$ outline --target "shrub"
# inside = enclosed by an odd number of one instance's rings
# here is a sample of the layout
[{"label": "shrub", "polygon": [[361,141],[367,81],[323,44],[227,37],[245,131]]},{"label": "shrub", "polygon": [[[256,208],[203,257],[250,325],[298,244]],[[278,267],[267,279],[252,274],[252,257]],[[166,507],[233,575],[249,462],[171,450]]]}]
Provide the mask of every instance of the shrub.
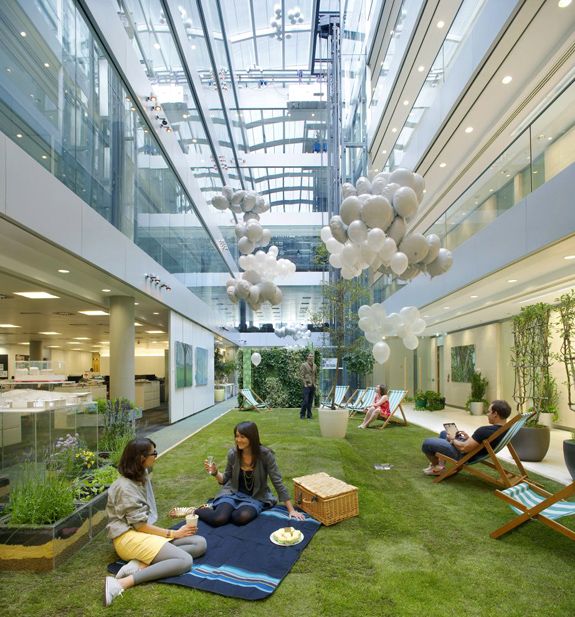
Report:
[{"label": "shrub", "polygon": [[265,387],[268,394],[265,400],[268,405],[273,408],[282,408],[289,407],[289,398],[288,394],[282,386],[281,380],[276,377],[267,377],[265,381]]},{"label": "shrub", "polygon": [[111,465],[106,465],[97,468],[91,473],[77,480],[73,485],[74,496],[77,500],[84,501],[88,501],[103,492],[119,477],[119,473],[116,468]]}]

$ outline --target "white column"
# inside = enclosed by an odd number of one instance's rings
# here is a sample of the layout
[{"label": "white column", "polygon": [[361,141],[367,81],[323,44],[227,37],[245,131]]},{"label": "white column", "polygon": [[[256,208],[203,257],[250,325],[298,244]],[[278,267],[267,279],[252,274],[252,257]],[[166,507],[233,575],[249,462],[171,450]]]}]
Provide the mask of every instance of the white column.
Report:
[{"label": "white column", "polygon": [[123,397],[135,402],[135,329],[134,324],[135,320],[134,297],[114,296],[110,298],[110,399]]}]

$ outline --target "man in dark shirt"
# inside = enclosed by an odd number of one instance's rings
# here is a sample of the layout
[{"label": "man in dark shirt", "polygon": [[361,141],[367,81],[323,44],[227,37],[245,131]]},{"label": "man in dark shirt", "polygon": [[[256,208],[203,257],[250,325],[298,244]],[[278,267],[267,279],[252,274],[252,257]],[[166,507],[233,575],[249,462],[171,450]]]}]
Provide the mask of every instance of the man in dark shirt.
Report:
[{"label": "man in dark shirt", "polygon": [[[506,423],[511,413],[511,406],[504,400],[494,400],[489,407],[488,414],[489,425],[478,427],[470,437],[466,432],[461,431],[454,437],[448,436],[447,431],[442,431],[438,438],[431,438],[425,439],[422,445],[422,450],[430,462],[429,466],[423,470],[426,475],[440,475],[445,468],[437,456],[438,452],[457,460],[475,448],[483,441],[488,438],[502,426]],[[495,447],[504,435],[500,435],[491,445]],[[474,456],[481,456],[484,452],[483,448]]]},{"label": "man in dark shirt", "polygon": [[307,361],[303,362],[300,367],[300,378],[302,379],[303,387],[303,400],[300,412],[300,418],[303,419],[305,418],[312,419],[312,409],[317,379],[317,368],[314,363],[314,354],[310,352],[307,357]]}]

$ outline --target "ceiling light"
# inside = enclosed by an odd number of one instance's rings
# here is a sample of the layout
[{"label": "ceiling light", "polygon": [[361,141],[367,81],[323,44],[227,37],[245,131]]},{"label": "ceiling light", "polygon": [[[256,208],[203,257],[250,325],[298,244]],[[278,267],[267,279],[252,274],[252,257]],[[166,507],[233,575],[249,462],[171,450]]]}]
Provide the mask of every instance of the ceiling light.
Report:
[{"label": "ceiling light", "polygon": [[74,340],[92,340],[88,337],[74,337]]},{"label": "ceiling light", "polygon": [[100,310],[87,310],[85,311],[78,311],[78,313],[83,314],[89,316],[108,316],[109,314],[110,313]]},{"label": "ceiling light", "polygon": [[403,101],[403,105],[405,106],[409,105],[409,103],[410,101],[406,99],[406,100]]},{"label": "ceiling light", "polygon": [[57,345],[51,345],[53,346],[48,346],[49,349],[60,348],[62,347]]},{"label": "ceiling light", "polygon": [[443,162],[439,164],[439,167],[442,168],[446,167],[446,163],[444,162]]},{"label": "ceiling light", "polygon": [[386,151],[385,149],[381,151],[381,154],[385,155],[386,153],[387,155],[387,149]]},{"label": "ceiling light", "polygon": [[138,306],[139,304],[139,302],[134,302],[134,306]]},{"label": "ceiling light", "polygon": [[575,259],[575,255],[568,255],[563,258],[566,260],[571,260]]},{"label": "ceiling light", "polygon": [[27,36],[27,33],[25,31],[21,31],[20,34],[20,36],[25,37]]},{"label": "ceiling light", "polygon": [[47,292],[13,292],[17,295],[31,299],[58,299],[59,297],[54,295]]},{"label": "ceiling light", "polygon": [[21,342],[19,343],[18,344],[18,345],[27,346],[31,345],[30,344],[29,342]]},{"label": "ceiling light", "polygon": [[61,333],[53,331],[42,331],[38,333],[44,335],[61,335]]},{"label": "ceiling light", "polygon": [[418,65],[417,71],[419,72],[423,72],[425,70],[425,66],[424,65],[420,65],[419,67]]},{"label": "ceiling light", "polygon": [[502,84],[506,85],[510,83],[512,80],[512,76],[506,75],[508,76],[504,76],[502,80]]},{"label": "ceiling light", "polygon": [[471,126],[469,126],[465,128],[465,133],[469,134],[469,133],[473,132],[474,128]]},{"label": "ceiling light", "polygon": [[70,271],[65,269],[59,269],[58,272],[63,274],[67,274],[71,272]]},{"label": "ceiling light", "polygon": [[559,8],[565,8],[569,6],[571,4],[572,0],[559,0],[558,5]]},{"label": "ceiling light", "polygon": [[109,341],[100,341],[101,344],[109,344]]},{"label": "ceiling light", "polygon": [[151,334],[164,334],[165,332],[161,330],[152,330],[150,331],[146,331],[146,333]]},{"label": "ceiling light", "polygon": [[396,133],[397,131],[397,127],[396,129],[395,127],[391,129],[392,134],[393,133]]},{"label": "ceiling light", "polygon": [[158,315],[161,313],[157,312],[153,312],[153,315]]},{"label": "ceiling light", "polygon": [[156,43],[153,44],[153,47],[157,50],[159,50],[161,48],[160,44],[156,42]]},{"label": "ceiling light", "polygon": [[471,300],[472,299],[474,299],[478,298],[478,295],[470,295]]},{"label": "ceiling light", "polygon": [[510,279],[506,281],[509,283],[513,283],[517,282],[517,279]]},{"label": "ceiling light", "polygon": [[443,307],[444,310],[448,310],[451,308],[448,306]]},{"label": "ceiling light", "polygon": [[17,138],[21,138],[24,136],[20,133],[17,133],[16,136]]},{"label": "ceiling light", "polygon": [[142,324],[137,322],[136,323],[135,321],[134,326],[138,327],[142,326]]},{"label": "ceiling light", "polygon": [[111,292],[111,290],[109,289],[102,289],[101,291],[105,293]]},{"label": "ceiling light", "polygon": [[7,324],[0,324],[0,328],[19,328],[22,326],[19,326],[11,324],[5,323]]},{"label": "ceiling light", "polygon": [[443,20],[439,20],[436,25],[437,27],[437,28],[441,29],[445,26],[445,22]]}]

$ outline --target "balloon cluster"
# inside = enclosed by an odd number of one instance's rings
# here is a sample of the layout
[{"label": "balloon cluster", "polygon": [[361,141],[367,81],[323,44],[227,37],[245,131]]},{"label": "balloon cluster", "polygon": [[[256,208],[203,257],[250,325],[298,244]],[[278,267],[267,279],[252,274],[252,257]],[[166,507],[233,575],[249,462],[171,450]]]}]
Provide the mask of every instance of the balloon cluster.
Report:
[{"label": "balloon cluster", "polygon": [[267,301],[275,306],[281,303],[283,295],[281,290],[273,281],[276,277],[289,275],[295,273],[296,265],[288,259],[277,259],[278,251],[277,246],[270,246],[266,255],[262,249],[253,254],[240,256],[238,263],[244,271],[240,279],[230,278],[226,283],[226,291],[229,298],[234,303],[241,299],[246,300],[250,307],[255,311],[259,310],[262,304]]},{"label": "balloon cluster", "polygon": [[291,336],[295,341],[299,341],[305,345],[311,336],[311,332],[306,325],[302,324],[297,324],[293,325],[289,325],[274,329],[276,335],[281,338],[285,338],[287,336]]},{"label": "balloon cluster", "polygon": [[407,281],[423,271],[433,277],[445,272],[452,266],[452,256],[450,251],[441,247],[439,237],[433,233],[426,237],[419,233],[406,234],[407,222],[415,216],[423,196],[424,180],[422,176],[401,167],[390,173],[385,172],[377,174],[372,181],[365,177],[358,178],[355,186],[349,182],[342,185],[343,200],[340,207],[340,214],[332,217],[328,226],[322,227],[321,236],[330,255],[329,262],[335,268],[341,268],[342,278],[349,279],[358,276],[361,271],[370,267],[395,274]]},{"label": "balloon cluster", "polygon": [[359,320],[358,326],[364,333],[366,340],[373,344],[372,354],[377,362],[381,364],[385,363],[390,357],[390,347],[382,338],[389,336],[396,336],[401,337],[405,347],[410,350],[416,349],[419,344],[418,336],[422,334],[426,327],[426,321],[421,318],[419,310],[413,306],[403,307],[399,313],[391,313],[387,315],[383,304],[375,303],[370,306],[362,305],[358,311]]},{"label": "balloon cluster", "polygon": [[253,365],[257,367],[261,363],[262,357],[261,359],[261,354],[258,352],[253,352],[251,356],[251,361]]},{"label": "balloon cluster", "polygon": [[235,191],[232,187],[224,186],[221,194],[213,197],[211,203],[217,209],[222,211],[228,209],[235,213],[243,213],[244,223],[237,224],[235,230],[239,251],[245,255],[253,252],[255,248],[267,246],[271,240],[271,232],[259,223],[259,214],[269,210],[269,205],[265,202],[264,198],[254,191],[239,190]]}]

